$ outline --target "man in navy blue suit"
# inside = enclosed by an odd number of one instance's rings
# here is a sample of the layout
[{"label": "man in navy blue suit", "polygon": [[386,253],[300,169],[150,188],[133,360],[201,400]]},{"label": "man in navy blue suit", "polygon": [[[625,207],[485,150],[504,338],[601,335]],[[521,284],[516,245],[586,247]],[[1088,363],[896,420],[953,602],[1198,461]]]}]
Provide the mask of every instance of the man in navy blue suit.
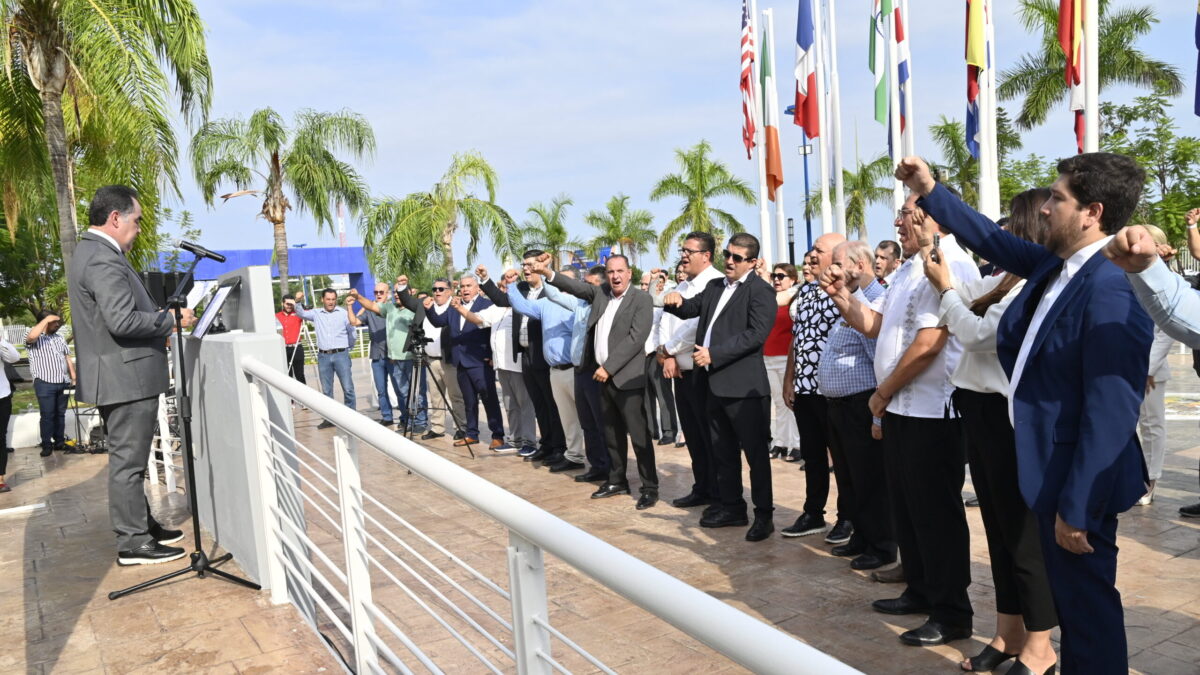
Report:
[{"label": "man in navy blue suit", "polygon": [[[1127,673],[1128,656],[1120,595],[1115,587],[1117,514],[1130,508],[1145,491],[1146,471],[1136,430],[1148,365],[1153,326],[1121,270],[1097,253],[1128,220],[1139,200],[1145,174],[1133,159],[1109,153],[1087,153],[1063,159],[1056,167],[1059,175],[1041,212],[1050,226],[1044,246],[1018,239],[963,203],[934,181],[926,164],[916,157],[903,159],[895,173],[920,199],[918,204],[974,252],[1028,281],[1002,318],[997,331],[997,354],[1010,380],[1009,409],[1015,431],[1021,492],[1038,519],[1046,565],[1062,626],[1061,663],[1063,672]],[[1010,673],[1053,672],[1053,653],[1017,661]]]},{"label": "man in navy blue suit", "polygon": [[[464,276],[460,281],[460,296],[451,301],[454,312],[449,311],[439,314],[429,311],[426,317],[431,324],[449,330],[449,341],[452,346],[451,358],[457,370],[457,379],[465,404],[465,437],[455,442],[456,447],[479,443],[478,405],[482,401],[492,438],[489,448],[496,449],[503,445],[504,429],[497,395],[490,343],[490,328],[481,328],[463,317],[466,311],[477,313],[486,308],[492,306],[491,302],[479,296],[479,284],[473,276]],[[432,307],[433,301],[427,298],[425,304],[427,310]]]}]

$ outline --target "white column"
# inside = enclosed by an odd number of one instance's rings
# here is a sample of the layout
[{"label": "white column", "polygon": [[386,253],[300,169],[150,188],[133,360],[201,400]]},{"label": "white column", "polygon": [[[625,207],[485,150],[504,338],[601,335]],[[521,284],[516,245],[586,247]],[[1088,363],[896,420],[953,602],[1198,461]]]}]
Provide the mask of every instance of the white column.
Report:
[{"label": "white column", "polygon": [[367,556],[361,482],[356,441],[351,441],[355,447],[351,450],[344,433],[339,431],[333,438],[344,549],[350,615],[356,668],[354,672],[363,673],[375,672],[379,670],[377,649],[371,638],[375,636],[372,618],[366,607],[372,603],[370,566]]},{"label": "white column", "polygon": [[[903,153],[903,140],[900,129],[899,91],[898,86],[898,49],[895,16],[895,8],[885,19],[885,24],[888,28],[887,41],[888,90],[889,98],[889,131],[891,139],[891,157],[893,168],[898,162]],[[905,199],[904,186],[897,178],[894,182],[893,193],[894,209],[897,213],[902,207]]]},{"label": "white column", "polygon": [[1099,122],[1098,99],[1099,80],[1098,31],[1098,0],[1084,0],[1084,57],[1083,61],[1085,94],[1085,125],[1084,152],[1099,152]]},{"label": "white column", "polygon": [[1001,210],[998,176],[998,154],[997,103],[995,84],[996,59],[995,54],[995,42],[992,0],[984,0],[985,23],[986,57],[988,66],[980,83],[979,103],[980,113],[980,137],[979,211],[993,220],[1000,218]]},{"label": "white column", "polygon": [[534,616],[549,622],[542,549],[510,530],[509,535],[510,541],[507,551],[510,580],[509,586],[513,616],[513,641],[516,658],[517,672],[522,675],[533,673],[549,675],[554,671],[546,660],[538,657],[539,652],[551,656],[550,634],[534,620]]},{"label": "white column", "polygon": [[821,229],[822,234],[835,232],[835,224],[832,220],[828,156],[829,122],[829,102],[826,96],[825,73],[826,58],[825,45],[825,24],[822,12],[817,10],[814,23],[814,48],[817,58],[815,71],[820,123],[820,133],[816,143],[818,151],[820,211]]}]

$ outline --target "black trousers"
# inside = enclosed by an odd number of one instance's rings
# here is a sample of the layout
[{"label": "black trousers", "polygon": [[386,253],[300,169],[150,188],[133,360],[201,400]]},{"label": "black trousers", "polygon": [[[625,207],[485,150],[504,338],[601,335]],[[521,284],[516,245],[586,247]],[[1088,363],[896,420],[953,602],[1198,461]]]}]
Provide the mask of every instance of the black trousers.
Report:
[{"label": "black trousers", "polygon": [[773,514],[773,492],[769,454],[770,434],[770,397],[736,398],[719,397],[709,391],[707,410],[718,488],[718,494],[723,510],[738,515],[745,514],[746,504],[743,495],[741,457],[744,452],[750,473],[751,495],[756,517],[770,519]]},{"label": "black trousers", "polygon": [[[844,513],[854,524],[853,541],[864,546],[864,551],[885,560],[895,560],[897,547],[893,531],[884,464],[883,443],[871,437],[870,430],[873,418],[868,403],[873,390],[869,390],[851,396],[827,399],[830,450],[834,460],[839,494],[853,494],[848,511]],[[840,457],[844,464],[838,467]]]},{"label": "black trousers", "polygon": [[885,465],[897,539],[907,581],[904,596],[918,603],[930,606],[930,619],[950,626],[971,627],[973,613],[967,591],[970,581],[970,540],[961,493],[965,478],[965,455],[961,420],[945,418],[917,418],[888,413],[883,418],[883,438]]},{"label": "black trousers", "polygon": [[658,480],[654,450],[645,416],[644,401],[644,388],[624,390],[618,389],[611,379],[601,386],[601,397],[605,421],[606,443],[610,457],[609,484],[624,486],[628,484],[627,472],[628,450],[627,436],[632,443],[642,485],[641,494],[658,495]]},{"label": "black trousers", "polygon": [[[803,508],[804,512],[819,517],[824,515],[830,487],[828,430],[829,424],[826,397],[816,394],[796,394],[793,409],[801,442],[801,455],[805,463],[804,468],[806,488],[806,498]],[[838,478],[839,495],[837,503],[837,520],[848,520],[854,495],[842,487],[840,474]],[[835,471],[840,463],[835,457]]]},{"label": "black trousers", "polygon": [[955,394],[955,404],[962,416],[973,483],[979,502],[987,540],[998,613],[1022,616],[1026,629],[1032,631],[1050,630],[1059,623],[1043,557],[1036,515],[1028,508],[1020,492],[1014,433],[1008,418],[1007,398],[1001,394],[985,394],[959,388]]},{"label": "black trousers", "polygon": [[686,438],[686,446],[691,459],[693,478],[692,493],[700,497],[716,500],[719,494],[712,445],[712,437],[708,425],[707,409],[708,391],[707,384],[695,370],[681,371],[682,377],[674,381],[675,397],[678,408],[680,425]]},{"label": "black trousers", "polygon": [[[0,399],[0,475],[6,475],[7,471],[8,456],[7,445],[7,432],[9,427],[11,415],[13,397],[11,393],[9,395]],[[0,371],[0,377],[5,376]]]},{"label": "black trousers", "polygon": [[306,384],[305,369],[305,350],[303,344],[299,342],[293,345],[286,345],[285,348],[288,367],[288,375],[300,382]]},{"label": "black trousers", "polygon": [[469,367],[459,366],[456,373],[459,387],[465,403],[466,423],[463,430],[467,438],[480,439],[478,414],[479,403],[483,403],[491,438],[503,440],[504,435],[503,420],[496,388],[496,375],[491,365]]},{"label": "black trousers", "polygon": [[584,438],[585,453],[590,468],[608,473],[610,469],[610,461],[606,443],[603,410],[600,391],[601,385],[592,378],[593,370],[576,367],[574,371],[575,379],[575,400],[577,413]]},{"label": "black trousers", "polygon": [[540,448],[555,453],[563,453],[566,449],[566,440],[557,408],[553,399],[550,381],[550,372],[548,367],[535,367],[527,351],[521,354],[522,368],[522,375],[528,393],[532,401],[540,434],[539,443]]},{"label": "black trousers", "polygon": [[678,420],[672,387],[663,375],[662,365],[658,363],[654,354],[647,355],[646,373],[647,381],[645,402],[647,418],[652,438],[661,438],[672,439],[678,434]]}]

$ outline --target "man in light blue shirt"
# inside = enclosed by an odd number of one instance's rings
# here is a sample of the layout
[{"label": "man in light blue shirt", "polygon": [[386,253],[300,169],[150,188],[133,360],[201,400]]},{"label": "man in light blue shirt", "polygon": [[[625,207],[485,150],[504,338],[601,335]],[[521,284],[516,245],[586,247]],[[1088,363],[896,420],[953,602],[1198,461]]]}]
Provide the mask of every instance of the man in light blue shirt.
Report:
[{"label": "man in light blue shirt", "polygon": [[[574,407],[582,433],[585,452],[589,468],[587,472],[575,476],[575,482],[601,482],[607,479],[610,465],[604,434],[602,407],[600,395],[600,383],[594,380],[592,371],[582,370],[583,355],[586,345],[591,306],[587,301],[567,294],[549,284],[543,284],[545,299],[572,312],[570,348],[570,359],[574,372]],[[604,282],[604,267],[596,266],[587,271],[585,279],[588,283],[598,286]],[[575,271],[568,269],[558,273],[572,275]]]},{"label": "man in light blue shirt", "polygon": [[[335,373],[341,386],[345,405],[354,410],[356,402],[349,351],[355,341],[355,328],[362,324],[353,311],[354,297],[347,295],[344,309],[337,307],[337,293],[332,289],[326,287],[321,294],[322,306],[317,309],[307,309],[302,306],[303,292],[296,294],[296,314],[314,324],[318,353],[318,370],[323,393],[332,399],[333,389],[333,380]],[[332,423],[326,420],[317,427],[322,429],[332,427]]]},{"label": "man in light blue shirt", "polygon": [[[1145,228],[1136,225],[1122,228],[1103,249],[1103,254],[1124,270],[1138,301],[1158,327],[1169,336],[1193,349],[1200,349],[1200,294],[1181,276],[1172,272],[1159,258],[1158,246]],[[1200,518],[1200,502],[1178,509],[1183,517]],[[1197,227],[1189,213],[1189,228]]]}]

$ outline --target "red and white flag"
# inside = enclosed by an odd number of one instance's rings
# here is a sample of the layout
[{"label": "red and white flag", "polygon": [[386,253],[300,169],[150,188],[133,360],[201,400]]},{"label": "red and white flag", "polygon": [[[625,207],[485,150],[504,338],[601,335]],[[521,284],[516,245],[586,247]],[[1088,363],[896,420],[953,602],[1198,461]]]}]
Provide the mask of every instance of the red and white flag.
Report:
[{"label": "red and white flag", "polygon": [[1066,57],[1065,72],[1066,83],[1070,89],[1070,109],[1075,112],[1075,131],[1077,138],[1078,152],[1083,153],[1085,130],[1085,89],[1083,81],[1084,37],[1083,25],[1084,13],[1084,0],[1060,0],[1060,6],[1058,28],[1058,41]]},{"label": "red and white flag", "polygon": [[756,132],[755,113],[757,107],[755,97],[755,86],[753,74],[753,66],[756,56],[756,52],[754,40],[754,28],[749,7],[748,0],[743,0],[742,26],[741,37],[741,63],[740,88],[742,93],[744,122],[743,127],[743,141],[746,148],[748,159],[752,158],[752,151],[756,144],[755,139]]},{"label": "red and white flag", "polygon": [[803,127],[807,137],[811,139],[820,136],[820,118],[816,82],[816,61],[814,16],[812,0],[799,0],[799,7],[796,38],[797,46],[795,70],[796,88],[793,115],[794,124]]}]

